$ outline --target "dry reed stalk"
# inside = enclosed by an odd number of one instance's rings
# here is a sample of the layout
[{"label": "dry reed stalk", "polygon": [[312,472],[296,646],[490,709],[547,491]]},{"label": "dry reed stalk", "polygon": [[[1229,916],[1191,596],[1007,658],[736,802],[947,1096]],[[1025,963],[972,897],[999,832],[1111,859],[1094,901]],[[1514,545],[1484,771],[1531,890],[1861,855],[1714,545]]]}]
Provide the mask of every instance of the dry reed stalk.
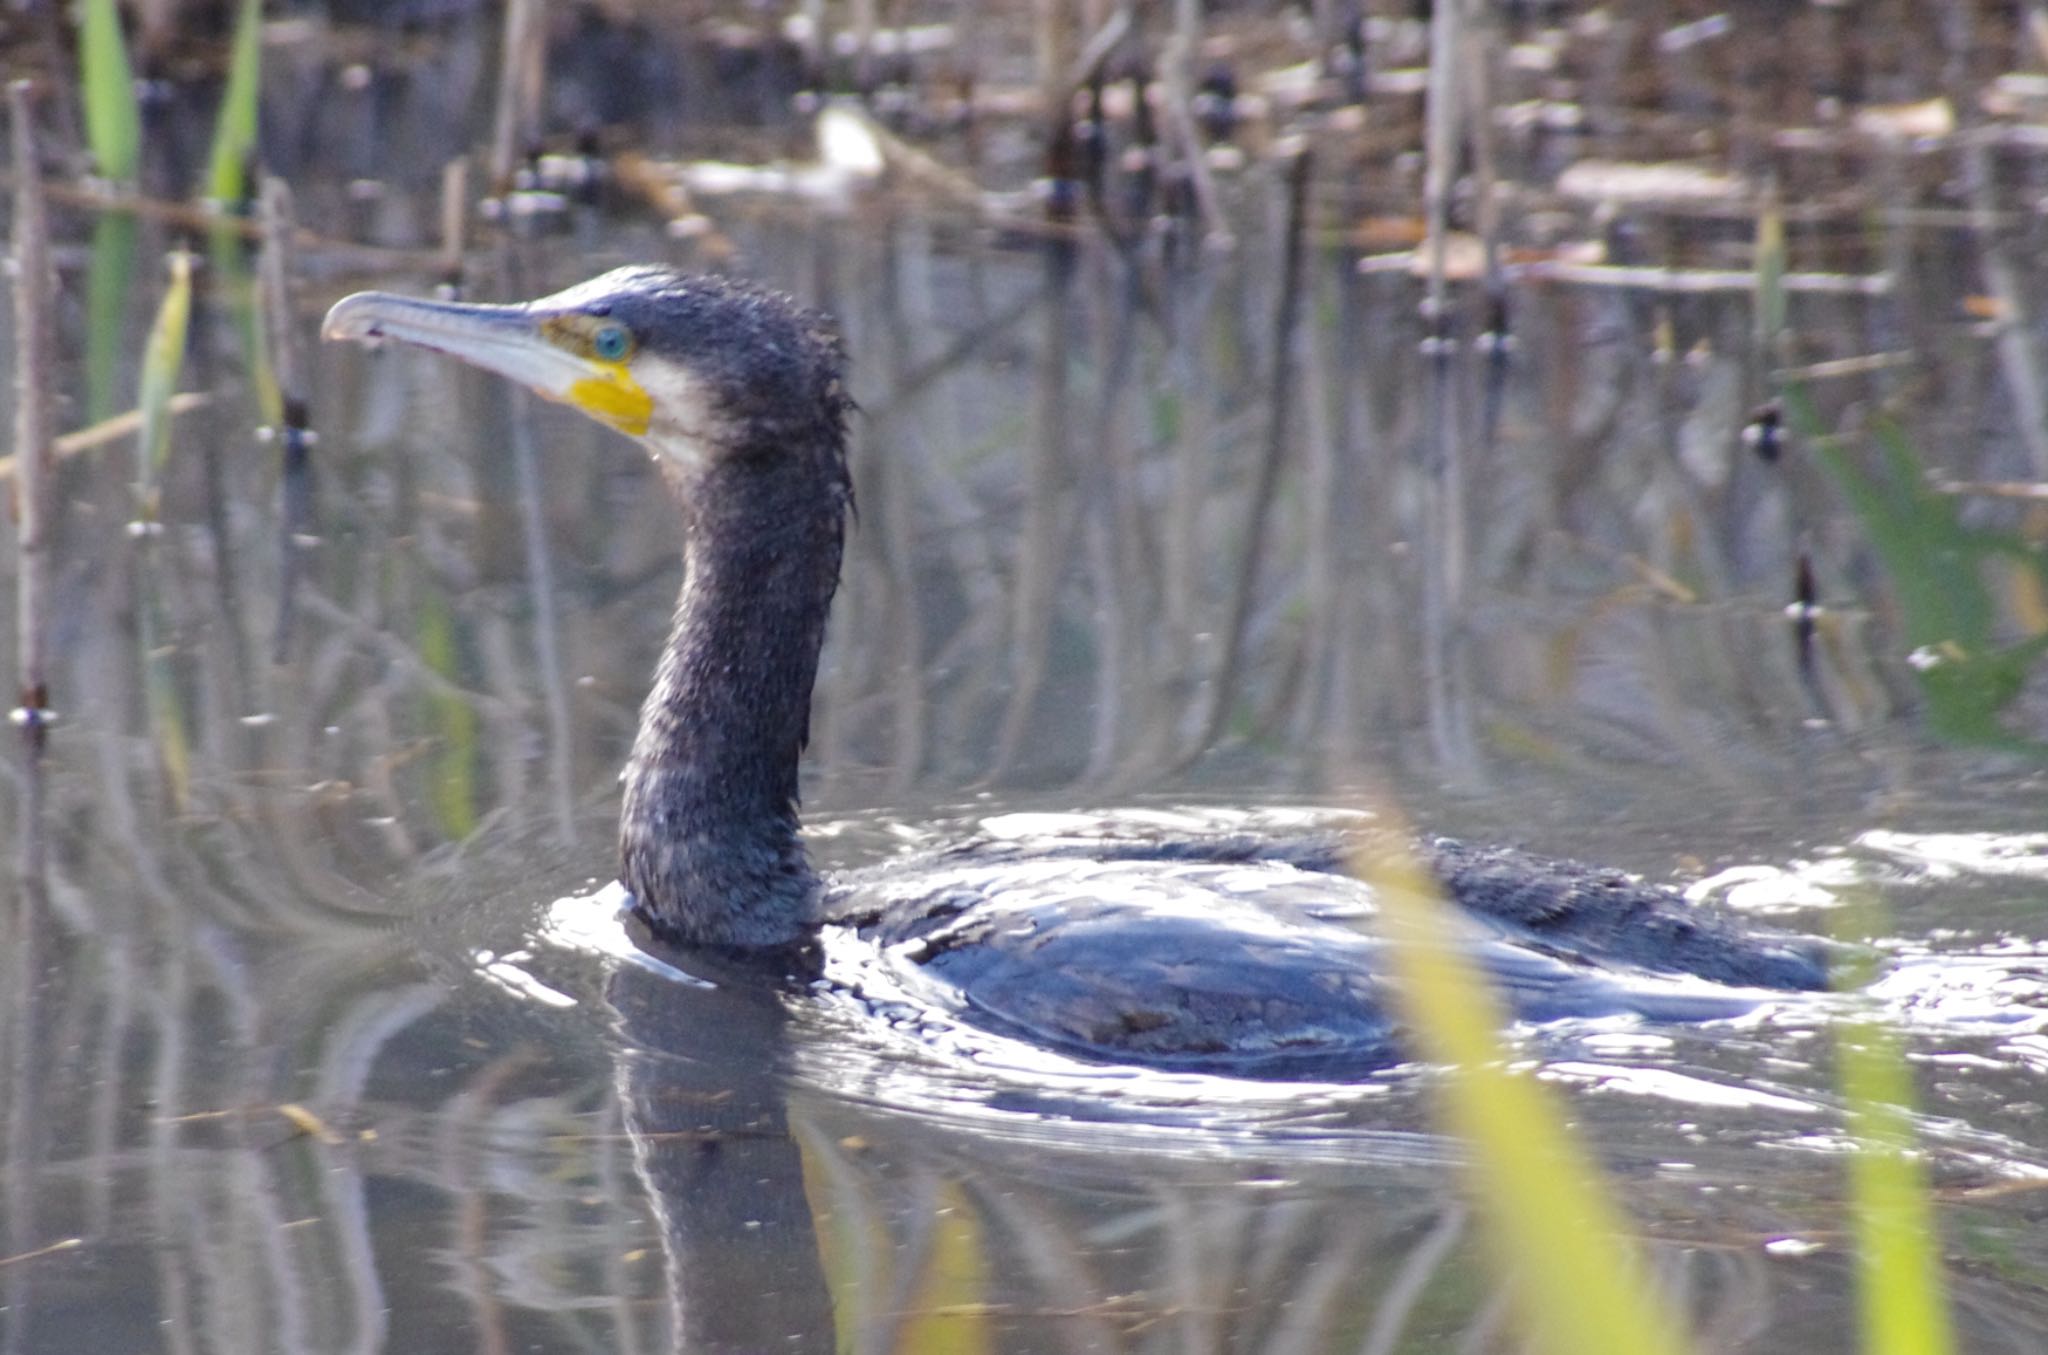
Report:
[{"label": "dry reed stalk", "polygon": [[544,87],[546,38],[545,0],[509,0],[505,18],[499,90],[491,149],[490,178],[492,192],[501,195],[511,190],[518,161],[539,144],[539,114]]},{"label": "dry reed stalk", "polygon": [[1290,149],[1286,171],[1288,211],[1280,291],[1274,319],[1274,356],[1267,399],[1266,440],[1256,479],[1227,624],[1223,634],[1224,648],[1201,736],[1185,754],[1189,759],[1200,755],[1221,732],[1227,720],[1242,671],[1260,572],[1290,430],[1296,372],[1295,340],[1302,309],[1313,157],[1306,141]]},{"label": "dry reed stalk", "polygon": [[50,568],[49,541],[51,442],[48,396],[53,379],[52,280],[47,217],[32,120],[31,84],[16,80],[8,86],[12,151],[16,174],[13,263],[15,275],[16,397],[15,441],[16,445],[19,571],[17,577],[18,607],[19,721],[30,744],[39,749],[45,736],[49,700],[46,643],[46,617]]}]

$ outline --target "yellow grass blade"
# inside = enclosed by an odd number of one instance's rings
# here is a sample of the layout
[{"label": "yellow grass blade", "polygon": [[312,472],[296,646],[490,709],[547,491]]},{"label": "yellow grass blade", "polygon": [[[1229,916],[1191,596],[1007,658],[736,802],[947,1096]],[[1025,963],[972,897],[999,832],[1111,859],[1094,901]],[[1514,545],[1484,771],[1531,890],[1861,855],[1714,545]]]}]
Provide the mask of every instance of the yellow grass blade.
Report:
[{"label": "yellow grass blade", "polygon": [[1556,1355],[1679,1355],[1687,1348],[1677,1319],[1649,1288],[1642,1264],[1627,1240],[1627,1222],[1603,1187],[1598,1171],[1569,1133],[1554,1101],[1533,1078],[1508,1070],[1496,1033],[1506,1020],[1500,1002],[1451,933],[1435,883],[1409,854],[1389,847],[1359,865],[1381,900],[1384,932],[1394,944],[1405,1013],[1421,1056],[1449,1070],[1441,1095],[1442,1118],[1467,1146],[1474,1192],[1488,1217],[1497,1254],[1512,1286],[1515,1308],[1535,1348]]},{"label": "yellow grass blade", "polygon": [[156,484],[170,447],[171,404],[182,369],[190,321],[192,255],[177,249],[168,256],[170,278],[145,346],[138,402],[142,422],[138,442],[138,485],[142,498],[144,519],[156,518]]}]

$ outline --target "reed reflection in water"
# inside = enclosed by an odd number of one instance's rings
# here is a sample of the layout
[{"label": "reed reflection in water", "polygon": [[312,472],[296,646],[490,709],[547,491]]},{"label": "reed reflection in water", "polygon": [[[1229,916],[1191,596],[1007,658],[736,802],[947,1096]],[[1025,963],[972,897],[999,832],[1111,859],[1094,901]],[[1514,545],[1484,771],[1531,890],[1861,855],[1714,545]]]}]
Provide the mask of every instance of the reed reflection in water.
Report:
[{"label": "reed reflection in water", "polygon": [[[2036,353],[2041,277],[2027,114],[1992,114],[1967,77],[2019,38],[1965,5],[1942,23],[1953,63],[1901,93],[1946,100],[1961,126],[1913,137],[1871,72],[1919,70],[1910,35],[1862,34],[1863,88],[1833,11],[1815,6],[1772,42],[1653,32],[1649,21],[1467,30],[1465,137],[1421,128],[1425,28],[1379,15],[1351,87],[1372,118],[1253,122],[1175,181],[1173,136],[1116,107],[1143,61],[1074,89],[1103,142],[1069,216],[883,182],[827,211],[777,195],[701,201],[710,236],[653,228],[645,201],[583,206],[452,251],[474,293],[534,295],[629,258],[742,267],[840,315],[855,355],[860,515],[819,692],[808,793],[823,854],[849,865],[958,828],[959,812],[1188,800],[1298,804],[1388,783],[1414,818],[1645,869],[1764,861],[1801,885],[1887,890],[1908,935],[1953,928],[2005,1025],[1915,1028],[1938,1079],[1929,1106],[1972,1350],[2039,1348],[2041,1251],[2023,1189],[2044,1158],[2023,1021],[2043,992],[2033,936],[2039,790],[2011,752],[1932,747],[1907,649],[1912,591],[1798,433],[1774,462],[1745,446],[1742,428],[1773,387],[1802,382],[1825,430],[1860,435],[1881,405],[1950,481],[1999,486],[2048,470]],[[1244,1105],[1209,1087],[1078,1112],[986,1077],[981,1093],[875,1058],[829,1015],[602,967],[534,940],[545,901],[609,873],[613,781],[675,589],[674,518],[644,466],[605,433],[445,365],[314,353],[308,389],[324,440],[281,510],[236,328],[222,303],[197,315],[191,366],[212,402],[179,422],[145,569],[124,451],[73,456],[57,468],[47,668],[63,722],[44,762],[8,765],[0,815],[20,852],[2,922],[5,1350],[744,1349],[767,1334],[831,1348],[1282,1352],[1513,1347],[1414,1085]],[[1832,1250],[1831,1108],[1806,1025],[1645,1050],[1539,1048],[1623,1170],[1657,1270],[1713,1350],[1847,1349],[1847,1274]],[[443,263],[442,169],[476,141],[488,43],[428,40],[366,63],[284,31],[273,54],[272,127],[304,221],[293,324],[357,283],[427,288]],[[687,171],[709,112],[571,44],[552,55],[562,98],[632,97]],[[2018,869],[1898,859],[1866,834],[1899,824],[2009,838]],[[1037,110],[984,125],[976,188],[1037,174]],[[1782,328],[1760,333],[1755,242],[1773,202],[1787,236]],[[1665,1063],[1738,1098],[1732,1111],[1602,1089]],[[60,319],[81,324],[86,213],[59,206]],[[1962,530],[2033,539],[2023,499],[1949,499]],[[1997,640],[2027,632],[2027,566],[1984,583]],[[1803,648],[1782,611],[1803,568],[1829,609]],[[1140,35],[1164,81],[1195,84],[1192,51]],[[147,261],[176,244],[171,223],[145,215],[131,247]],[[1434,210],[1438,263],[1397,245]],[[2025,672],[2006,727],[2039,725]],[[1852,128],[1806,118],[1823,85]],[[91,386],[63,346],[57,390]],[[1457,188],[1492,175],[1484,220]],[[1447,259],[1469,232],[1481,265]]]}]

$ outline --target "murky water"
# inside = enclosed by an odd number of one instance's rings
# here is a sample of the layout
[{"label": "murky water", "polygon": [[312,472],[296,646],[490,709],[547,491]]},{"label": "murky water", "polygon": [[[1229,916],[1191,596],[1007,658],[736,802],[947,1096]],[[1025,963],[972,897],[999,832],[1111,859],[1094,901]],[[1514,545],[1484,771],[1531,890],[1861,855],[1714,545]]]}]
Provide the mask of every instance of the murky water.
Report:
[{"label": "murky water", "polygon": [[[1328,112],[1303,171],[1270,134],[1287,123],[1286,62],[1241,56],[1268,106],[1177,200],[1113,153],[1102,193],[1061,226],[1030,196],[972,201],[897,162],[881,180],[817,169],[784,51],[686,42],[665,25],[558,34],[550,127],[600,122],[656,157],[790,158],[743,193],[709,171],[638,178],[470,240],[470,295],[532,296],[631,259],[743,269],[839,315],[854,353],[859,511],[816,704],[806,806],[821,861],[849,867],[1010,814],[1108,809],[1321,818],[1392,809],[1424,827],[1614,863],[1794,928],[1824,928],[1842,899],[1879,899],[1891,918],[1875,1000],[1911,1052],[1967,1348],[2031,1352],[2048,1342],[2048,949],[2042,684],[2025,649],[2048,595],[2037,508],[1983,488],[2048,477],[2037,391],[2044,248],[2032,86],[1999,82],[2023,39],[1994,24],[1893,39],[1785,71],[1842,36],[1819,8],[1782,37],[1680,27],[1682,17],[1558,7],[1495,37],[1511,351],[1475,341],[1490,307],[1473,282],[1448,285],[1450,348],[1425,346],[1424,282],[1398,257],[1418,228],[1420,27],[1375,19],[1371,127]],[[1377,1351],[1517,1348],[1421,1069],[1343,1087],[1095,1069],[829,996],[789,1000],[620,958],[603,886],[619,766],[677,582],[673,510],[622,439],[418,352],[313,351],[311,516],[287,529],[275,447],[257,440],[240,329],[224,306],[200,314],[186,384],[212,398],[177,424],[157,537],[137,537],[125,441],[65,462],[53,616],[55,731],[42,784],[8,761],[0,1250],[0,1350]],[[1713,1351],[1853,1350],[1853,1261],[1843,1247],[1843,1122],[1827,1052],[1833,1000],[1799,1000],[1696,1029],[1603,1022],[1515,1035],[1619,1181],[1655,1272]],[[438,268],[440,167],[487,135],[492,36],[461,18],[405,37],[279,29],[269,68],[265,150],[300,202],[299,323],[354,286],[431,288]],[[967,136],[921,104],[899,126],[967,182],[1020,190],[1040,169],[1034,125],[992,112]],[[85,422],[89,215],[59,210],[64,428]],[[1760,347],[1754,290],[1701,280],[1750,268],[1769,169],[1787,232],[1786,336]],[[947,37],[993,102],[1031,81],[1022,26],[993,18]],[[145,217],[115,387],[126,405],[172,226]],[[1753,409],[1792,381],[1840,458],[1794,427],[1774,461],[1743,439]],[[154,180],[190,179],[204,121],[170,97]],[[1684,155],[1711,176],[1645,190],[1610,167]],[[1857,121],[1948,93],[1951,126]],[[1304,172],[1299,250],[1289,260],[1290,180]],[[1804,572],[1823,611],[1788,617]]]}]

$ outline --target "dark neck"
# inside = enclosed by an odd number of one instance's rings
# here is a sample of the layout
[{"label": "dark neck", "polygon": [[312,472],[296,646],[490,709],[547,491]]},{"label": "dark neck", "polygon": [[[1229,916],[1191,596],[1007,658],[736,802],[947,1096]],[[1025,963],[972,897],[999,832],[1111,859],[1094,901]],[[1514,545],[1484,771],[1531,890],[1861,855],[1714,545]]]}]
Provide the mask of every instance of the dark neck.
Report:
[{"label": "dark neck", "polygon": [[675,618],[625,773],[621,830],[622,878],[656,932],[684,944],[758,948],[798,944],[816,928],[819,886],[799,839],[798,770],[824,628],[839,569],[846,498],[843,481],[823,483],[790,467],[729,460],[677,483],[684,507],[686,575]]}]

